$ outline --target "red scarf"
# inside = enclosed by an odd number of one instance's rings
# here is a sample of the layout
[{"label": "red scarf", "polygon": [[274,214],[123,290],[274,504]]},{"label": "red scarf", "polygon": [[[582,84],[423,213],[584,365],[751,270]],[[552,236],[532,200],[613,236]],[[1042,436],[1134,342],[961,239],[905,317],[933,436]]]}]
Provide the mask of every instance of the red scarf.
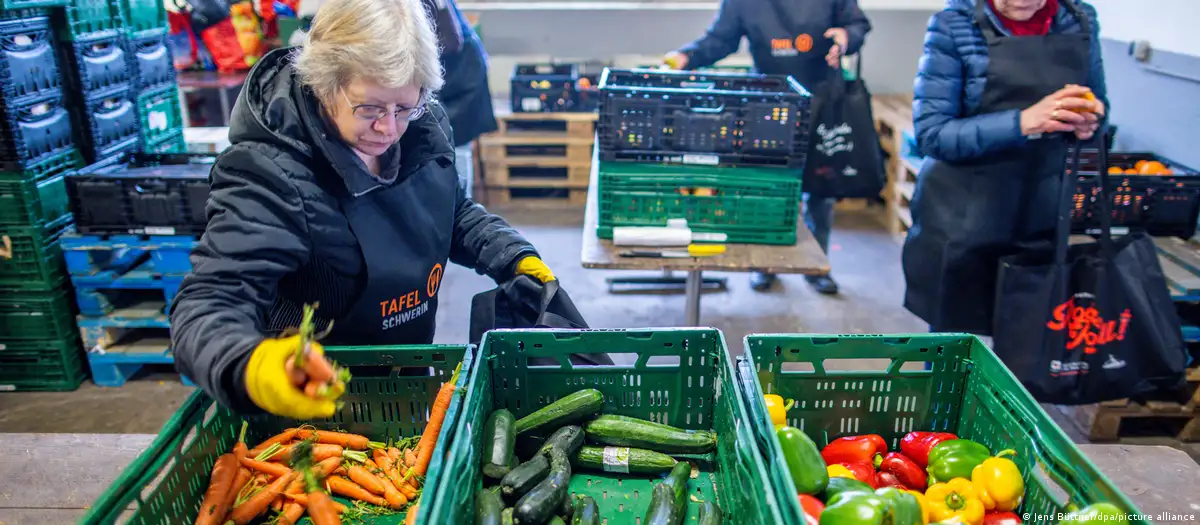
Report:
[{"label": "red scarf", "polygon": [[995,8],[995,0],[988,0],[989,5],[1003,26],[1014,36],[1042,36],[1048,34],[1052,23],[1059,7],[1059,0],[1047,0],[1046,4],[1040,9],[1027,21],[1017,21],[1006,17]]}]

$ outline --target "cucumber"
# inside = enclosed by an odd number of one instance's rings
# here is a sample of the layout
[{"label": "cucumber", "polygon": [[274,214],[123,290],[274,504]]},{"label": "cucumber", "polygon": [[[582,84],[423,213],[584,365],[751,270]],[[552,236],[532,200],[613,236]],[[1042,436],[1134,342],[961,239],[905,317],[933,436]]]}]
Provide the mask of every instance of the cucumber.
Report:
[{"label": "cucumber", "polygon": [[514,525],[513,520],[513,508],[510,507],[503,510],[501,514],[501,525]]},{"label": "cucumber", "polygon": [[570,394],[516,421],[516,433],[519,434],[543,428],[556,428],[562,425],[580,421],[599,412],[605,402],[602,393],[594,389],[585,389]]},{"label": "cucumber", "polygon": [[686,462],[679,462],[672,469],[665,479],[654,487],[650,506],[642,525],[680,525],[686,516],[687,508],[687,481],[690,476],[691,468],[690,464]]},{"label": "cucumber", "polygon": [[581,496],[575,507],[575,511],[572,517],[570,525],[601,525],[598,506],[594,499],[588,496]]},{"label": "cucumber", "polygon": [[585,445],[579,449],[574,458],[574,464],[581,469],[617,473],[654,474],[669,472],[677,463],[675,459],[665,454],[648,450],[624,447],[597,447]]},{"label": "cucumber", "polygon": [[616,415],[602,415],[587,423],[584,428],[588,438],[600,444],[640,448],[667,453],[690,453],[701,454],[714,450],[716,443],[716,436],[710,431],[691,431],[629,417]]},{"label": "cucumber", "polygon": [[482,471],[485,476],[495,479],[501,479],[512,469],[510,465],[514,453],[515,439],[515,418],[511,412],[506,409],[499,409],[491,413],[485,423],[484,446],[482,457]]},{"label": "cucumber", "polygon": [[553,516],[550,520],[546,525],[566,525],[562,518],[558,516]]},{"label": "cucumber", "polygon": [[530,460],[511,470],[501,481],[501,490],[504,496],[511,499],[519,498],[523,496],[546,477],[550,468],[550,463],[545,455],[536,455]]},{"label": "cucumber", "polygon": [[568,498],[568,487],[571,474],[569,459],[564,453],[556,448],[551,448],[548,454],[550,458],[550,472],[545,478],[519,500],[514,506],[514,525],[541,525],[562,508],[564,499]]},{"label": "cucumber", "polygon": [[713,501],[707,501],[702,503],[699,512],[697,525],[722,525],[722,513],[719,507]]},{"label": "cucumber", "polygon": [[551,447],[557,447],[569,457],[574,455],[582,444],[584,439],[584,433],[581,427],[574,425],[569,425],[561,428],[552,434],[543,445],[538,453],[546,454]]},{"label": "cucumber", "polygon": [[498,494],[488,489],[481,489],[477,492],[476,501],[476,517],[475,521],[476,525],[501,525],[501,516],[504,506]]},{"label": "cucumber", "polygon": [[562,517],[565,521],[569,521],[575,512],[575,501],[569,495],[563,499],[563,503],[558,511],[558,515]]}]

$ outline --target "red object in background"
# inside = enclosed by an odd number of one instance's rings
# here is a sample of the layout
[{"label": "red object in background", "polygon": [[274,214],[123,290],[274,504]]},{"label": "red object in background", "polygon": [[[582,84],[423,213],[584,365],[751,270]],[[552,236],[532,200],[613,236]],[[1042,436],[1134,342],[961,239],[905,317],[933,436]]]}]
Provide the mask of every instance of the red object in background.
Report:
[{"label": "red object in background", "polygon": [[799,494],[798,498],[804,514],[805,521],[805,525],[819,525],[819,518],[825,507],[823,503],[818,499],[812,496],[805,494]]},{"label": "red object in background", "polygon": [[839,438],[826,445],[821,454],[827,465],[851,462],[863,462],[876,467],[882,459],[881,455],[887,451],[887,443],[880,435],[871,434],[859,436],[850,436]]},{"label": "red object in background", "polygon": [[1021,525],[1022,521],[1018,515],[1012,512],[990,512],[985,514],[982,525]]},{"label": "red object in background", "polygon": [[889,452],[884,457],[879,467],[880,477],[885,473],[893,475],[904,485],[909,489],[923,492],[927,485],[927,476],[924,470],[911,459],[901,453]]},{"label": "red object in background", "polygon": [[928,458],[930,450],[935,446],[944,441],[959,439],[955,434],[940,432],[910,432],[901,439],[900,444],[901,453],[910,459],[920,467],[925,469],[928,465]]},{"label": "red object in background", "polygon": [[846,462],[836,463],[851,471],[857,480],[866,483],[874,489],[879,488],[879,482],[875,468],[871,463],[859,461],[860,462]]},{"label": "red object in background", "polygon": [[277,16],[274,7],[274,0],[259,0],[259,15],[262,20],[262,25],[264,33],[264,37],[268,39],[274,38],[278,36],[278,29]]},{"label": "red object in background", "polygon": [[198,45],[191,27],[190,15],[168,10],[169,36],[172,45],[171,49],[175,70],[187,70],[194,66],[199,59]]},{"label": "red object in background", "polygon": [[242,47],[238,39],[237,33],[230,19],[226,19],[204,30],[200,36],[213,59],[219,72],[223,73],[247,70],[249,65]]}]

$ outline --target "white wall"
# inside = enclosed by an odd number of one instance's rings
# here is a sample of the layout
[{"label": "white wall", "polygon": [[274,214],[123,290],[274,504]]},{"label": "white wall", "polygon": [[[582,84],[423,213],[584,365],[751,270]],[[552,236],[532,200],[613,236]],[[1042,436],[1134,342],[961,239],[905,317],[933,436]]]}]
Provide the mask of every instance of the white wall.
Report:
[{"label": "white wall", "polygon": [[1096,8],[1100,21],[1102,37],[1120,41],[1147,40],[1153,49],[1196,56],[1200,56],[1200,40],[1195,32],[1200,20],[1200,0],[1086,0]]}]

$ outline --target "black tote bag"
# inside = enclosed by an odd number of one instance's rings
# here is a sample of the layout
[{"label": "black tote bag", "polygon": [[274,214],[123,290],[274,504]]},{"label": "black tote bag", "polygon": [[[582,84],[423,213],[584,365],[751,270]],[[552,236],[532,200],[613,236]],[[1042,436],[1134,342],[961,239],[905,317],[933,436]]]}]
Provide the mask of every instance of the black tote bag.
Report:
[{"label": "black tote bag", "polygon": [[[557,280],[545,284],[528,276],[518,275],[491,290],[477,294],[472,300],[469,340],[470,344],[479,345],[487,331],[495,329],[525,329],[542,328],[565,329],[587,329],[588,325],[566,292],[560,286]],[[572,354],[571,361],[575,364],[608,365],[614,364],[607,354],[590,354],[582,355]],[[530,364],[556,364],[554,360],[546,359],[544,363],[539,359],[531,359]]]},{"label": "black tote bag", "polygon": [[855,80],[846,80],[840,72],[814,88],[812,110],[808,137],[809,143],[803,178],[803,190],[816,198],[877,198],[886,183],[886,173],[871,104],[871,94],[861,76],[861,54],[857,61]]},{"label": "black tote bag", "polygon": [[[1099,206],[1101,230],[1098,242],[1068,246],[1074,176],[1065,175],[1060,197],[1059,222],[1054,246],[1031,250],[1001,259],[996,295],[994,347],[998,356],[1039,402],[1067,405],[1090,404],[1179,388],[1184,384],[1187,355],[1178,318],[1151,238],[1143,232],[1133,232],[1114,241],[1111,234],[1111,195],[1108,191],[1108,151],[1100,140],[1100,182]],[[1076,147],[1071,156],[1071,173],[1078,173],[1080,148]]]}]

